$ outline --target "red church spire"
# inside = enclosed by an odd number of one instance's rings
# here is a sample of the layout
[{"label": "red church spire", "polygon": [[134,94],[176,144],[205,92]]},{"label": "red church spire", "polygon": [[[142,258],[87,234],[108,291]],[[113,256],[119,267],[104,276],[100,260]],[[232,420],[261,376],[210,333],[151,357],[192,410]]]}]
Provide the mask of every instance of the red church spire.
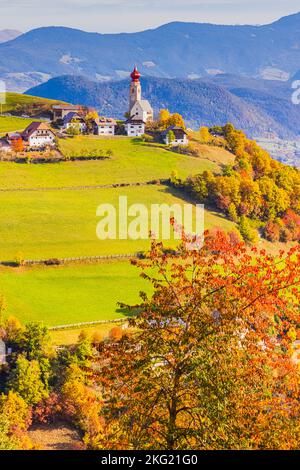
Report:
[{"label": "red church spire", "polygon": [[138,82],[141,76],[140,72],[136,69],[138,68],[136,66],[131,74],[131,77],[133,82]]}]

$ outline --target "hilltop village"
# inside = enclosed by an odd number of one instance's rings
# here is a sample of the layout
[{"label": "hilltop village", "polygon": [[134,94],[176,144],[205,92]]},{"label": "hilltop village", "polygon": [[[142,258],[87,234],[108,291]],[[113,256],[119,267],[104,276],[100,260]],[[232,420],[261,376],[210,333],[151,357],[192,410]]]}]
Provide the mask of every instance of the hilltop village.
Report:
[{"label": "hilltop village", "polygon": [[125,114],[127,120],[123,121],[118,121],[112,117],[99,116],[97,111],[81,105],[64,104],[52,105],[52,118],[50,122],[33,121],[23,132],[15,132],[7,133],[0,143],[1,150],[30,151],[42,151],[47,149],[56,148],[56,138],[71,137],[78,135],[91,135],[111,137],[118,135],[125,135],[129,137],[142,137],[149,133],[151,137],[160,142],[170,146],[184,146],[188,145],[188,137],[184,125],[171,125],[162,131],[155,129],[154,118],[154,111],[149,101],[142,98],[142,88],[140,80],[141,75],[136,66],[131,74],[131,80],[129,92],[129,107]]}]

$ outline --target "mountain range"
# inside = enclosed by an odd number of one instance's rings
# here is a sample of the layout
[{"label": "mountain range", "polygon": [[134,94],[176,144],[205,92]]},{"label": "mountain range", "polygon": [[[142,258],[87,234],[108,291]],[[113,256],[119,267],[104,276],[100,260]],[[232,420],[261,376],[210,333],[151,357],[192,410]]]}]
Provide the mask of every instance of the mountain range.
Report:
[{"label": "mountain range", "polygon": [[[292,139],[300,135],[299,107],[293,105],[290,98],[291,88],[288,83],[251,79],[227,74],[193,80],[180,78],[174,79],[147,77],[142,78],[143,97],[149,100],[153,106],[156,114],[163,108],[167,108],[172,112],[180,112],[184,117],[189,127],[196,128],[202,125],[210,126],[232,122],[235,126],[244,130],[251,136],[262,136],[279,137],[283,139]],[[29,89],[25,94],[69,102],[75,104],[83,104],[95,108],[103,115],[123,118],[125,113],[128,109],[128,101],[129,79],[106,82],[94,82],[82,76],[66,75],[51,79],[47,82],[36,87]]]},{"label": "mountain range", "polygon": [[5,30],[0,30],[0,43],[3,43],[14,39],[22,34],[20,31],[8,29],[3,29]]},{"label": "mountain range", "polygon": [[21,91],[44,82],[56,76],[73,74],[84,76],[93,81],[103,82],[127,77],[134,63],[139,64],[142,74],[148,76],[167,78],[196,79],[223,74],[232,74],[261,79],[285,81],[290,79],[298,73],[300,68],[300,13],[280,19],[270,25],[256,26],[226,26],[209,24],[176,22],[164,25],[158,28],[136,33],[108,34],[91,33],[63,27],[46,27],[33,30],[0,45],[0,78],[6,81],[8,90]]}]

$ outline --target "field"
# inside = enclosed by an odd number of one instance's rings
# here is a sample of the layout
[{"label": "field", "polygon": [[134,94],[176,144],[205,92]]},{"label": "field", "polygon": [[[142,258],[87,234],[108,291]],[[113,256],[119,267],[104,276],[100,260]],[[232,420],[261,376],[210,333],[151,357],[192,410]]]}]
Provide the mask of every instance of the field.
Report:
[{"label": "field", "polygon": [[[23,259],[47,259],[55,257],[62,258],[116,254],[131,254],[141,250],[147,250],[149,246],[149,240],[99,240],[96,235],[96,227],[101,218],[96,216],[96,211],[99,205],[109,203],[118,209],[120,196],[128,196],[128,207],[132,204],[137,203],[145,205],[149,210],[150,218],[150,204],[160,204],[165,203],[171,205],[177,203],[181,205],[185,202],[181,195],[164,186],[156,185],[109,189],[68,191],[60,191],[8,192],[0,193],[0,230],[1,234],[0,245],[0,261],[15,260],[17,255],[21,254]],[[217,225],[228,229],[234,225],[215,212],[205,211],[205,224],[207,229]],[[133,219],[129,218],[129,222]]]},{"label": "field", "polygon": [[[108,139],[91,137],[78,137],[59,141],[61,150],[67,156],[84,149],[112,149],[113,157],[103,161],[85,161],[38,165],[0,162],[0,260],[62,258],[135,253],[149,248],[150,240],[110,240],[100,241],[96,235],[98,219],[95,212],[100,204],[109,203],[118,208],[119,196],[128,196],[128,205],[136,203],[142,204],[149,208],[150,204],[182,204],[187,202],[180,193],[160,184],[114,188],[95,188],[95,186],[123,183],[145,182],[170,177],[173,170],[182,178],[208,170],[219,171],[220,165],[232,161],[232,155],[223,149],[201,146],[199,157],[184,156],[169,151],[157,144],[147,144],[135,139],[123,138]],[[5,267],[0,268],[1,292],[6,299],[8,315],[14,315],[24,322],[41,321],[50,326],[70,324],[100,320],[125,319],[127,313],[118,308],[117,302],[136,304],[139,299],[139,291],[146,287],[137,270],[128,261],[107,261],[94,264],[72,264],[55,267],[42,266],[13,268]],[[228,230],[234,225],[219,214],[205,210],[205,228],[221,226]],[[75,342],[78,335],[78,330],[52,332],[55,344]],[[100,325],[105,335],[111,329],[111,325]],[[175,246],[175,240],[166,242],[168,246]]]},{"label": "field", "polygon": [[2,107],[2,113],[8,113],[15,112],[19,108],[23,106],[33,105],[36,107],[40,106],[44,108],[46,105],[50,108],[53,104],[57,103],[61,103],[60,101],[56,101],[43,98],[35,97],[28,95],[19,94],[17,93],[7,92],[5,96],[6,102]]},{"label": "field", "polygon": [[0,116],[0,137],[6,134],[7,133],[15,131],[22,131],[34,120],[32,119],[27,119],[15,117],[5,116]]},{"label": "field", "polygon": [[218,170],[217,160],[223,164],[223,160],[230,161],[233,155],[222,149],[216,149],[204,145],[203,156],[198,158],[180,155],[166,150],[160,146],[151,146],[135,140],[126,138],[109,139],[85,137],[79,137],[73,139],[61,140],[60,145],[64,154],[69,155],[74,151],[78,151],[82,149],[111,149],[113,153],[113,158],[102,161],[81,161],[44,165],[26,165],[4,162],[0,166],[0,189],[33,188],[48,188],[86,186],[120,183],[143,182],[155,179],[169,178],[173,170],[178,172],[178,176],[184,177],[207,170]]},{"label": "field", "polygon": [[126,318],[126,312],[121,311],[117,306],[117,302],[124,302],[134,305],[139,302],[139,291],[147,289],[147,284],[140,278],[138,269],[130,264],[129,261],[119,262],[102,263],[90,265],[70,265],[66,267],[32,268],[1,268],[1,290],[5,295],[8,308],[7,314],[16,316],[24,322],[33,321],[40,321],[50,326],[61,325],[100,320],[108,320]]}]

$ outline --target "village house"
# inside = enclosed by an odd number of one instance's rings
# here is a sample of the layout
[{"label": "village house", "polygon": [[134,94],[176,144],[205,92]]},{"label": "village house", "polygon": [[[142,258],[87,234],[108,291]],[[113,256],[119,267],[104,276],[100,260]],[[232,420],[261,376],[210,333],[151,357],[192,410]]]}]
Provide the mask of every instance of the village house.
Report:
[{"label": "village house", "polygon": [[129,120],[125,122],[125,129],[128,136],[133,137],[139,137],[145,134],[145,129],[146,123],[142,120],[137,120],[129,119]]},{"label": "village house", "polygon": [[87,129],[87,126],[85,120],[83,116],[75,112],[70,112],[63,118],[62,130],[67,130],[73,127],[78,127],[80,133],[84,133]]},{"label": "village house", "polygon": [[[188,145],[189,141],[187,136],[187,132],[181,127],[177,126],[172,126],[168,128],[162,133],[162,139],[165,144],[174,146],[179,145]],[[174,137],[172,141],[170,143],[169,138],[169,137],[172,132],[174,136]]]},{"label": "village house", "polygon": [[54,123],[60,121],[62,122],[67,115],[72,112],[75,113],[82,115],[84,110],[83,106],[77,105],[71,105],[65,104],[67,105],[56,105],[52,106],[53,117],[53,121]]},{"label": "village house", "polygon": [[94,134],[97,135],[115,135],[115,129],[117,124],[115,120],[111,118],[101,117],[99,117],[99,118],[95,120],[93,124]]},{"label": "village house", "polygon": [[32,122],[25,130],[21,135],[22,139],[29,148],[40,148],[48,146],[55,146],[55,134],[47,124],[43,122]]}]

